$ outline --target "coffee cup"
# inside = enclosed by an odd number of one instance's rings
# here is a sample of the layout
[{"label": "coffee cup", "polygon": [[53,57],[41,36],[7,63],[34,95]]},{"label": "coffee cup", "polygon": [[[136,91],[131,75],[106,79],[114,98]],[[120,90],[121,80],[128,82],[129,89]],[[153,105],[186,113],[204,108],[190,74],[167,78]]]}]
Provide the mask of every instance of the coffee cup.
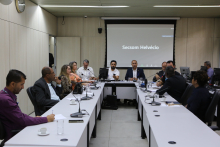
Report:
[{"label": "coffee cup", "polygon": [[38,131],[42,134],[46,134],[47,130],[47,128],[42,128]]}]

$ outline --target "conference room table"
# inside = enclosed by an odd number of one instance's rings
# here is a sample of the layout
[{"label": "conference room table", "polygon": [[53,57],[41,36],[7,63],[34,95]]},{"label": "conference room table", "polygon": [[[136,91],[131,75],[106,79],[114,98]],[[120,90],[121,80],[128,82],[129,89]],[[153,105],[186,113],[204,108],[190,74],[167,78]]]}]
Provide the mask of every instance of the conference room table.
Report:
[{"label": "conference room table", "polygon": [[[124,85],[129,84],[129,85],[133,84],[136,88],[137,112],[137,119],[141,121],[141,130],[140,134],[143,140],[146,136],[149,143],[149,147],[168,147],[172,146],[181,147],[205,147],[209,146],[214,147],[220,146],[220,137],[205,124],[201,121],[183,106],[182,105],[176,106],[168,106],[162,101],[160,106],[152,106],[149,104],[153,99],[144,96],[148,95],[140,89],[138,82],[114,81],[107,84],[115,84]],[[92,90],[94,93],[93,99],[81,101],[80,105],[82,109],[86,109],[90,115],[83,115],[84,123],[69,123],[69,120],[79,119],[70,117],[70,114],[78,111],[78,105],[70,105],[70,101],[69,98],[73,98],[73,94],[70,94],[49,110],[42,116],[46,116],[52,113],[52,109],[54,114],[61,114],[67,118],[64,121],[64,134],[60,135],[57,134],[57,125],[56,121],[39,125],[27,127],[5,143],[5,146],[52,146],[75,147],[88,147],[91,136],[96,137],[97,118],[101,119],[101,104],[103,100],[105,83],[99,83],[100,88],[97,90]],[[48,136],[38,136],[37,133],[40,128],[47,128],[50,133]],[[165,93],[166,101],[176,101],[172,97]],[[151,96],[156,92],[153,86],[148,89],[153,91]],[[69,141],[63,142],[59,140],[65,138]],[[168,144],[169,140],[177,143],[175,144]],[[80,95],[76,95],[78,98]]]},{"label": "conference room table", "polygon": [[[153,106],[148,103],[151,103],[153,98],[146,97],[144,96],[148,95],[139,88],[137,91],[138,95],[137,99],[138,103],[138,118],[142,120],[141,127],[141,137],[144,139],[146,136],[149,143],[149,147],[168,147],[172,146],[181,147],[208,147],[206,146],[215,147],[220,147],[220,136],[212,130],[192,113],[187,109],[184,106],[180,105],[168,106],[162,101],[160,106]],[[164,94],[166,101],[177,101],[167,94]],[[169,144],[170,140],[177,144]],[[153,91],[150,95],[152,96],[154,93]],[[149,90],[153,90],[153,88],[149,88]],[[164,100],[161,97],[160,100]]]}]

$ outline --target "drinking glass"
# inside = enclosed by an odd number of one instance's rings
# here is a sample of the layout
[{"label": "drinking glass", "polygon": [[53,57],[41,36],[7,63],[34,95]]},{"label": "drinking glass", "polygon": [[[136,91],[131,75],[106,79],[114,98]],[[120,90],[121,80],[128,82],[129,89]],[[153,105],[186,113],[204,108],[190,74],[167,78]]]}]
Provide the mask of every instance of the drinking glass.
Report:
[{"label": "drinking glass", "polygon": [[57,120],[57,133],[58,135],[62,135],[64,132],[64,120]]}]

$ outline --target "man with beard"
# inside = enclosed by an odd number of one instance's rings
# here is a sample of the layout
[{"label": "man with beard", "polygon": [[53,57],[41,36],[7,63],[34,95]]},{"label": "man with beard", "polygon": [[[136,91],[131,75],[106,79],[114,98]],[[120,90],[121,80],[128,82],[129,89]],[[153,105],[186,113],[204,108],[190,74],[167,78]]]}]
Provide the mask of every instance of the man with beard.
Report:
[{"label": "man with beard", "polygon": [[109,69],[108,74],[108,79],[111,80],[118,80],[119,78],[120,73],[116,68],[117,62],[114,60],[113,59],[110,63],[110,67],[111,66]]},{"label": "man with beard", "polygon": [[[17,97],[16,94],[19,94],[22,89],[24,89],[24,86],[26,78],[25,73],[24,75],[21,71],[15,70],[10,70],[6,78],[6,87],[1,91],[0,92],[0,119],[4,127],[6,132],[6,136],[4,142],[8,140],[15,135],[12,131],[13,130],[20,130],[28,126],[36,125],[44,123],[51,122],[54,120],[54,114],[49,115],[46,117],[42,117],[38,116],[34,117],[31,117],[21,112],[17,101]],[[22,99],[22,98],[23,97],[19,98]]]}]

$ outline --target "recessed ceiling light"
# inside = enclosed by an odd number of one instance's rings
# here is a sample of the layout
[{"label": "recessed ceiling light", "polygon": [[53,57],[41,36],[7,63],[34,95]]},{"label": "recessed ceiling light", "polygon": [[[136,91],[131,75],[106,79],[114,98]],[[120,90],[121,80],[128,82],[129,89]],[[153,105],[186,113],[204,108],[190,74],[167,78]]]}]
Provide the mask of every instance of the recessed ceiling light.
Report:
[{"label": "recessed ceiling light", "polygon": [[130,7],[128,6],[93,6],[79,5],[41,5],[41,7],[68,7],[83,8],[121,8]]},{"label": "recessed ceiling light", "polygon": [[220,7],[220,5],[156,5],[153,7]]}]

